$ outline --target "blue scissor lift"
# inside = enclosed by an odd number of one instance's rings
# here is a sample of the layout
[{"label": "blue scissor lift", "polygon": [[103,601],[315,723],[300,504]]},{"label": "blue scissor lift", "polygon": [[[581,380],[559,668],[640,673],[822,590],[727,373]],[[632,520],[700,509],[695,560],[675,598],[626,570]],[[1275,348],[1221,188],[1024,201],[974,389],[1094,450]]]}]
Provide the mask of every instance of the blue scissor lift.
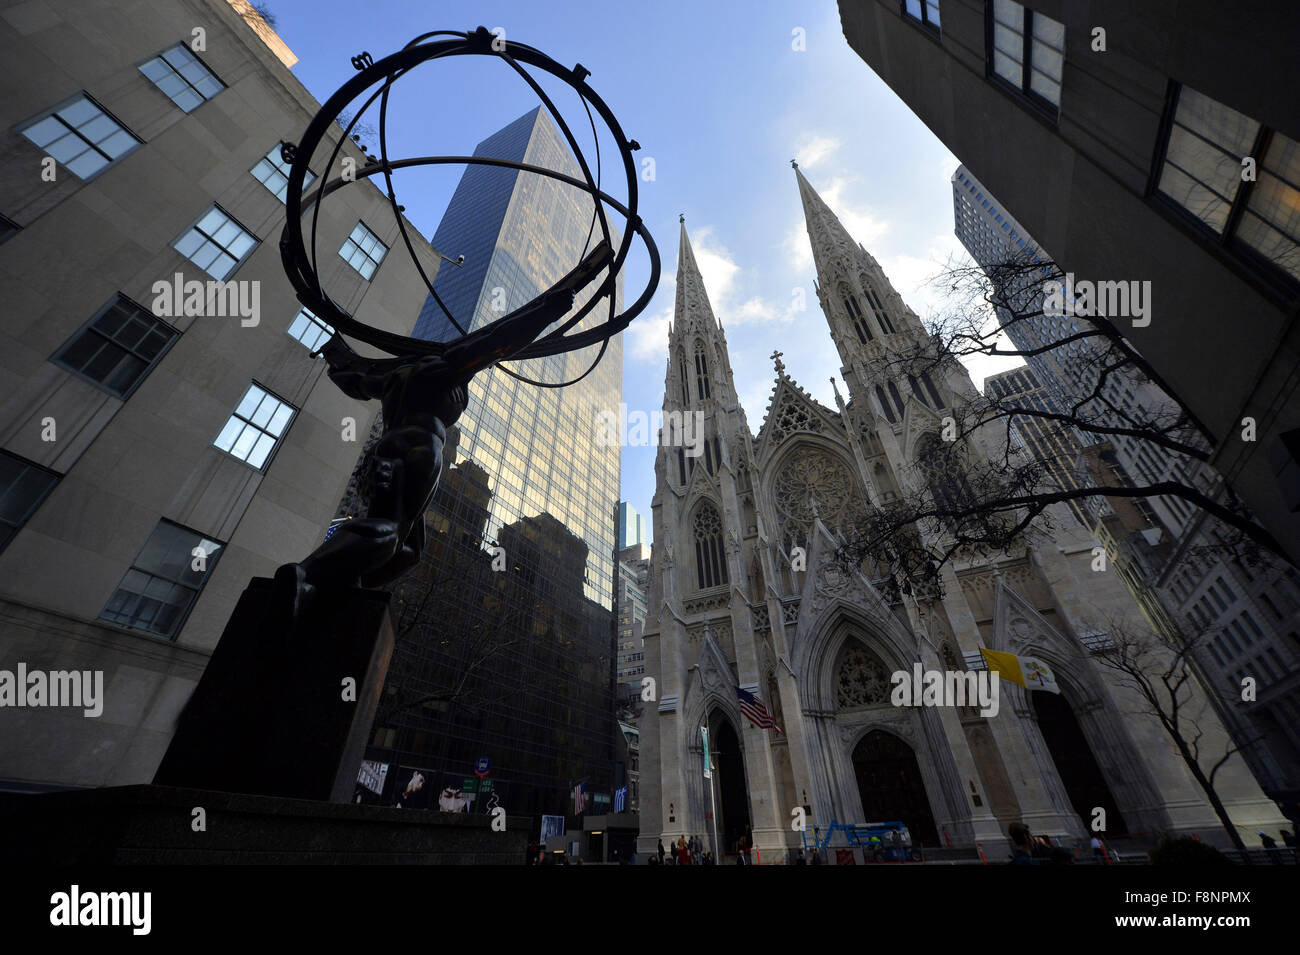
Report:
[{"label": "blue scissor lift", "polygon": [[[853,848],[862,848],[867,861],[922,861],[920,849],[912,847],[910,834],[905,823],[898,821],[841,824],[833,819],[822,837],[820,827],[814,827],[811,842],[824,857],[837,831],[843,833],[848,847]],[[803,847],[808,850],[810,840],[806,828],[802,833]]]}]

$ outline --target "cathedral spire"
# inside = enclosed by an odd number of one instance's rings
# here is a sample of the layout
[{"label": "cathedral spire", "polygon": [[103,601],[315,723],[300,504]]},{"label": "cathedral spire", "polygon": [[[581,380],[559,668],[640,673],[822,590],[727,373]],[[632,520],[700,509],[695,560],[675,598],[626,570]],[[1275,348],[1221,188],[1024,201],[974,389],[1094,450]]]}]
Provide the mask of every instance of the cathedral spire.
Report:
[{"label": "cathedral spire", "polygon": [[733,404],[737,401],[725,337],[720,324],[715,318],[682,215],[680,221],[679,255],[676,276],[676,299],[669,335],[669,365],[665,385],[665,408],[695,406],[712,401]]},{"label": "cathedral spire", "polygon": [[901,341],[893,336],[927,337],[919,320],[894,289],[878,263],[853,237],[795,164],[794,168],[818,280],[818,293],[837,345],[847,367],[856,359],[879,357],[891,344],[902,345]]}]

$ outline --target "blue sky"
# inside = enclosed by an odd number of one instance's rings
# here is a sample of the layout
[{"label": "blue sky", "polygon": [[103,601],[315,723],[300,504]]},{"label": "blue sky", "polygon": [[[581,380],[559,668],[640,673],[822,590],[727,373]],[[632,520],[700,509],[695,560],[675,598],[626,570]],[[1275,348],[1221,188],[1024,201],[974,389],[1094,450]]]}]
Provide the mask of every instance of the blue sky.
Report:
[{"label": "blue sky", "polygon": [[[950,176],[958,161],[847,45],[833,0],[810,2],[662,0],[656,3],[476,2],[447,5],[405,0],[371,0],[361,5],[333,0],[269,0],[279,34],[301,59],[293,72],[322,102],[354,72],[349,58],[364,49],[379,58],[429,29],[505,28],[507,38],[537,47],[563,64],[581,63],[593,72],[588,82],[642,147],[637,159],[653,158],[655,179],[641,182],[641,213],[661,249],[665,277],[649,310],[625,332],[623,399],[631,411],[660,409],[678,244],[678,213],[683,213],[714,309],[727,331],[737,390],[752,430],[760,426],[775,375],[769,355],[779,347],[790,376],[833,408],[830,380],[840,364],[813,292],[814,272],[790,159],[794,158],[852,234],[876,256],[894,285],[923,320],[940,303],[926,283],[960,247],[954,236]],[[504,65],[484,58],[464,57],[425,65],[402,84],[390,116],[390,155],[469,154],[477,142],[537,104],[534,96]],[[408,174],[396,187],[409,216],[431,236],[462,169],[450,167]],[[655,448],[625,448],[622,460],[622,494],[649,522]],[[629,265],[626,288],[640,290],[645,277],[644,258]],[[577,130],[577,99],[560,96],[556,104]],[[794,288],[805,288],[809,309],[790,314]],[[1004,361],[974,367],[975,380],[1016,363]]]}]

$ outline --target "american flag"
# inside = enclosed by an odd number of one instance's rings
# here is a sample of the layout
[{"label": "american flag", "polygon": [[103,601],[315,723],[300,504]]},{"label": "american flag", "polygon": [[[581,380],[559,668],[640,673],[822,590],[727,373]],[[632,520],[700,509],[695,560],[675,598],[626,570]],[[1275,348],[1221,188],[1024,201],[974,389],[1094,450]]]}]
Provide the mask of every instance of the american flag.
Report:
[{"label": "american flag", "polygon": [[582,814],[585,810],[585,788],[584,784],[580,783],[575,786],[573,791],[575,807],[575,814]]},{"label": "american flag", "polygon": [[761,729],[775,728],[778,733],[784,732],[776,725],[772,716],[758,697],[742,688],[736,687],[741,711],[749,720]]},{"label": "american flag", "polygon": [[625,786],[616,790],[614,796],[614,813],[620,813],[626,811],[627,787]]}]

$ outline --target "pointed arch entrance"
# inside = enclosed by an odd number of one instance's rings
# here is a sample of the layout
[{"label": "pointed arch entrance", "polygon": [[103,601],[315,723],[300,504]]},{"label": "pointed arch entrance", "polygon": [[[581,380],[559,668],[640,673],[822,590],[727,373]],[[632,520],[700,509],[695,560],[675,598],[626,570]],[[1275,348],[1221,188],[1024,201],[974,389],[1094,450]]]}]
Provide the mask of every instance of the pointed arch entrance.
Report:
[{"label": "pointed arch entrance", "polygon": [[[739,734],[729,718],[718,708],[711,711],[708,721],[711,753],[715,769],[713,783],[717,817],[717,833],[720,844],[716,858],[720,863],[723,853],[735,852],[738,840],[743,836],[748,837],[751,824],[748,787],[745,773],[744,756]],[[706,814],[714,811],[713,798],[706,806]],[[713,828],[710,824],[706,842],[713,837]]]},{"label": "pointed arch entrance", "polygon": [[893,734],[879,730],[871,730],[860,739],[853,751],[852,760],[866,822],[902,821],[908,826],[913,845],[939,846],[936,827],[915,753],[907,743]]},{"label": "pointed arch entrance", "polygon": [[1072,806],[1086,828],[1090,828],[1094,809],[1101,806],[1106,812],[1106,831],[1111,834],[1127,834],[1127,826],[1097,760],[1066,696],[1045,692],[1031,692],[1031,701],[1041,734]]}]

